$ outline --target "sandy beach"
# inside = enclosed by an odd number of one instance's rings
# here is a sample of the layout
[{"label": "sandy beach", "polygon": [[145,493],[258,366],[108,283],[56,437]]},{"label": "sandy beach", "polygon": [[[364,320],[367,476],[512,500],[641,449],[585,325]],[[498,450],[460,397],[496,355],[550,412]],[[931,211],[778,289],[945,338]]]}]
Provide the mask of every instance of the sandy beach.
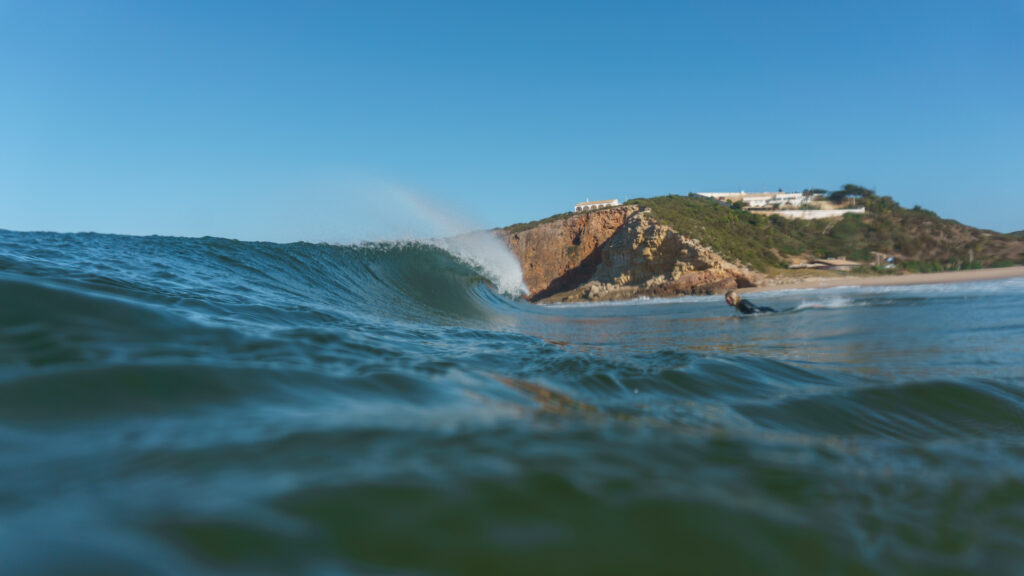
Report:
[{"label": "sandy beach", "polygon": [[740,293],[746,293],[798,289],[807,289],[828,288],[842,286],[891,286],[933,284],[995,280],[1018,277],[1024,277],[1024,266],[1013,266],[1011,267],[945,272],[876,276],[836,275],[832,276],[813,276],[802,278],[793,278],[771,279],[762,286],[740,289]]}]

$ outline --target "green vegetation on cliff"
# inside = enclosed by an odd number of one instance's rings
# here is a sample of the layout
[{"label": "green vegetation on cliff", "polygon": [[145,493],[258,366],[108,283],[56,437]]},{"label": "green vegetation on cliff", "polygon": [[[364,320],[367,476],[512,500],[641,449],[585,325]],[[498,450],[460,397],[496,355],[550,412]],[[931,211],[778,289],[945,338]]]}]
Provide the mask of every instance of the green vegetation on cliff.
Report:
[{"label": "green vegetation on cliff", "polygon": [[541,224],[566,219],[573,214],[568,212],[553,215],[546,218],[525,223],[517,223],[503,228],[503,230],[510,234],[514,234],[531,229]]},{"label": "green vegetation on cliff", "polygon": [[[626,204],[649,209],[656,220],[673,228],[682,235],[697,239],[727,259],[764,272],[785,267],[792,262],[813,258],[843,258],[868,263],[875,262],[875,253],[894,256],[899,267],[910,271],[919,272],[1006,266],[1024,263],[1024,231],[1005,234],[970,227],[920,207],[904,208],[890,197],[877,195],[875,191],[848,183],[841,190],[829,191],[817,189],[804,191],[806,195],[820,195],[833,204],[865,207],[865,214],[847,214],[838,219],[814,220],[792,220],[770,213],[751,213],[736,205],[730,206],[706,197],[672,195],[629,200]],[[507,233],[514,234],[543,224],[572,217],[573,213],[561,213],[533,222],[512,225],[504,229]]]},{"label": "green vegetation on cliff", "polygon": [[669,195],[658,197],[629,200],[627,204],[651,209],[651,215],[658,221],[671,227],[683,235],[697,239],[729,260],[740,261],[753,268],[762,270],[779,265],[779,258],[771,247],[781,241],[768,218],[725,205],[715,200],[694,195],[688,196]]},{"label": "green vegetation on cliff", "polygon": [[933,212],[916,207],[912,209],[903,208],[890,197],[876,195],[874,191],[848,184],[842,189],[828,194],[829,200],[856,204],[866,208],[866,214],[848,214],[840,219],[818,220],[791,220],[775,215],[756,214],[700,196],[665,196],[630,200],[627,204],[650,208],[653,217],[684,235],[696,238],[725,257],[762,271],[785,266],[792,260],[811,257],[826,258],[840,257],[867,262],[873,261],[873,252],[894,255],[905,268],[917,271],[927,271],[998,266],[1024,262],[1024,241],[1007,235],[968,227],[953,220],[942,219]]}]

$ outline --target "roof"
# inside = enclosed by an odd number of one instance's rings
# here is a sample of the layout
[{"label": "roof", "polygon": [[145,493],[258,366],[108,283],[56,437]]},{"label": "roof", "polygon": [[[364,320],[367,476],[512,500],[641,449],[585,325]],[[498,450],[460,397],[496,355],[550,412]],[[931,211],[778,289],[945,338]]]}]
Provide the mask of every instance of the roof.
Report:
[{"label": "roof", "polygon": [[698,195],[705,196],[740,196],[745,199],[760,198],[769,198],[779,196],[802,196],[802,193],[798,192],[780,192],[782,191],[772,192],[749,193],[742,191],[738,192],[699,192]]},{"label": "roof", "polygon": [[611,200],[590,201],[577,203],[576,206],[592,205],[599,204],[616,203],[619,201],[616,199],[609,199]]}]

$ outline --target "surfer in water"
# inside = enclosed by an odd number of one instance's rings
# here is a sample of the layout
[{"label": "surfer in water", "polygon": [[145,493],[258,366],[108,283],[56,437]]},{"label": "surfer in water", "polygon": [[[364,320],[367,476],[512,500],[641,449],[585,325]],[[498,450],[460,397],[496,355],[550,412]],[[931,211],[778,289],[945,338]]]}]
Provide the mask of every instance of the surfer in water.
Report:
[{"label": "surfer in water", "polygon": [[728,304],[737,308],[742,314],[750,314],[776,312],[773,308],[761,306],[758,306],[747,300],[743,300],[737,292],[732,290],[725,294],[725,299]]}]

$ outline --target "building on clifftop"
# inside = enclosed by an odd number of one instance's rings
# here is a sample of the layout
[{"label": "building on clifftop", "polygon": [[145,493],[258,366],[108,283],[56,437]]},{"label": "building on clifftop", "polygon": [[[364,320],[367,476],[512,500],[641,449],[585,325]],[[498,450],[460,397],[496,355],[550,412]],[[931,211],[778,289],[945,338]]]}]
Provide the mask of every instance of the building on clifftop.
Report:
[{"label": "building on clifftop", "polygon": [[582,212],[590,210],[594,210],[602,208],[621,205],[617,199],[594,201],[589,201],[589,198],[587,201],[575,204],[573,212]]},{"label": "building on clifftop", "polygon": [[721,202],[729,204],[739,201],[745,207],[756,209],[791,207],[798,207],[804,205],[808,199],[801,193],[767,192],[763,193],[748,193],[741,191],[739,192],[701,192],[697,195],[715,199]]}]

